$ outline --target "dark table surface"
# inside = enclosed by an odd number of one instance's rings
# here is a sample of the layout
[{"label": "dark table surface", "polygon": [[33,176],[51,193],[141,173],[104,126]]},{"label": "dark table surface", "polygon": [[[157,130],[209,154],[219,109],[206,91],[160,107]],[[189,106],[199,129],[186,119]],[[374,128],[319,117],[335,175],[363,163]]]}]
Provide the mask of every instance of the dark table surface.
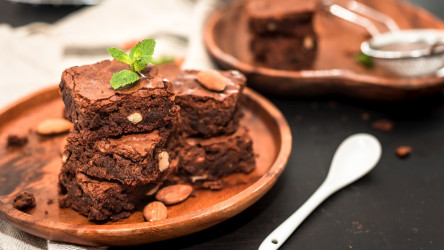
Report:
[{"label": "dark table surface", "polygon": [[[354,100],[334,97],[306,100],[298,98],[282,98],[267,96],[282,112],[287,119],[292,131],[293,137],[292,153],[285,170],[275,185],[262,199],[240,214],[216,226],[188,236],[149,245],[142,247],[154,249],[256,249],[266,236],[306,201],[322,182],[326,175],[335,150],[342,140],[353,133],[366,132],[375,135],[381,142],[383,149],[382,157],[376,168],[368,175],[332,196],[316,209],[287,241],[281,249],[444,249],[444,95],[439,94],[405,102],[385,103]],[[15,27],[35,21],[52,22],[82,7],[41,7],[16,5],[0,0],[0,23],[8,23]],[[414,0],[410,1],[424,7],[444,20],[444,0]],[[385,132],[372,128],[372,123],[380,119],[384,119],[394,122],[393,130]],[[396,148],[405,145],[412,147],[412,154],[403,160],[395,155]]]}]

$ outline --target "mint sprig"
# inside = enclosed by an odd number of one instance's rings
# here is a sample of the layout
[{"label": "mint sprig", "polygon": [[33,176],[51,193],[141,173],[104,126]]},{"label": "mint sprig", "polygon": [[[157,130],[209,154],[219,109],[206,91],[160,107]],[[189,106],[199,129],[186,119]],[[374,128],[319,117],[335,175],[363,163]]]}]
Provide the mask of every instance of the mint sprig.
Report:
[{"label": "mint sprig", "polygon": [[123,70],[117,73],[114,73],[110,83],[114,90],[124,87],[137,81],[141,78],[139,75],[144,76],[141,72],[152,60],[152,56],[154,52],[155,45],[155,41],[152,39],[145,39],[137,44],[136,46],[131,49],[129,54],[122,50],[117,48],[109,48],[108,51],[112,57],[116,60],[128,64],[132,70]]},{"label": "mint sprig", "polygon": [[374,68],[374,63],[371,57],[367,55],[362,53],[359,53],[355,55],[355,60],[359,63],[363,65],[365,67],[370,69]]}]

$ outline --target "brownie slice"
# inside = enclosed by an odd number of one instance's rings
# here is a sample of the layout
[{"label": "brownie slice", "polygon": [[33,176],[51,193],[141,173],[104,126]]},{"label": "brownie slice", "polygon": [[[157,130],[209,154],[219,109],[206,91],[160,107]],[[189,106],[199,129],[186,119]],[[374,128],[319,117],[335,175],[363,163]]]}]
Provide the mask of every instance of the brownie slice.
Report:
[{"label": "brownie slice", "polygon": [[82,133],[87,140],[94,140],[99,138],[119,136],[124,134],[148,132],[169,125],[177,118],[179,109],[174,102],[174,91],[171,83],[160,75],[157,68],[151,65],[147,66],[141,73],[146,76],[128,88],[115,90],[109,85],[113,74],[129,68],[127,64],[116,61],[106,60],[95,64],[69,68],[63,72],[60,87],[61,94],[70,120],[75,124],[75,129]]},{"label": "brownie slice", "polygon": [[[175,139],[170,136],[172,129],[159,129],[149,133],[125,135],[118,138],[104,138],[90,142],[84,139],[81,133],[72,130],[68,136],[64,154],[64,163],[63,168],[73,172],[80,172],[99,179],[116,182],[130,186],[152,183],[161,181],[174,167],[171,163],[170,150],[166,149],[171,139]],[[161,162],[161,159],[166,157],[166,161]]]},{"label": "brownie slice", "polygon": [[245,87],[246,77],[237,71],[220,71],[221,75],[225,78],[227,85],[226,89],[222,92],[217,92],[209,90],[202,86],[197,80],[197,70],[185,70],[173,83],[174,89],[176,96],[175,103],[180,106],[180,113],[181,119],[179,129],[185,136],[196,136],[209,137],[224,134],[230,134],[235,132],[239,125],[239,121],[241,114],[240,104],[243,88]]},{"label": "brownie slice", "polygon": [[260,62],[267,66],[271,65],[273,67],[278,64],[280,69],[294,70],[301,69],[306,69],[312,67],[317,53],[316,49],[317,45],[316,35],[313,32],[312,34],[308,34],[304,37],[284,37],[280,36],[272,37],[262,37],[260,36],[254,37],[250,44],[251,50],[253,51],[256,61]]},{"label": "brownie slice", "polygon": [[245,6],[246,13],[248,16],[248,23],[251,34],[250,49],[254,59],[258,64],[273,68],[291,70],[297,70],[309,68],[312,66],[316,58],[318,45],[317,36],[313,24],[313,19],[318,1],[312,0],[247,0]]},{"label": "brownie slice", "polygon": [[145,185],[130,187],[118,183],[94,179],[82,173],[77,173],[70,171],[62,171],[59,177],[59,203],[60,207],[65,208],[69,207],[77,211],[92,221],[103,221],[108,220],[117,221],[129,216],[136,207],[139,202],[142,202],[144,194],[152,188],[152,185]]},{"label": "brownie slice", "polygon": [[223,177],[238,172],[249,173],[255,169],[255,157],[252,145],[252,140],[246,128],[241,126],[233,135],[226,135],[210,138],[189,138],[185,139],[184,144],[179,150],[178,159],[179,157],[179,164],[178,168],[179,176],[185,177],[189,182],[204,181],[216,181]]}]

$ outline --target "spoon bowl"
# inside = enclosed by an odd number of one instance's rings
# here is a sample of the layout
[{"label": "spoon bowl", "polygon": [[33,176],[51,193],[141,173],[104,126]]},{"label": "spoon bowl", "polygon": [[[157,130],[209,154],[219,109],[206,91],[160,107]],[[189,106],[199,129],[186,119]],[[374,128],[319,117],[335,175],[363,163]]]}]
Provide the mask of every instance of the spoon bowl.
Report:
[{"label": "spoon bowl", "polygon": [[376,165],[380,158],[382,149],[380,143],[374,136],[367,134],[355,134],[345,139],[339,146],[335,153],[327,176],[325,182],[330,185],[336,185],[338,189],[343,187],[355,181],[370,172]]},{"label": "spoon bowl", "polygon": [[265,250],[278,249],[288,238],[312,211],[333,193],[364,176],[374,168],[379,160],[382,152],[381,145],[377,139],[372,135],[360,133],[350,136],[343,141],[335,152],[327,177],[321,185],[311,197],[295,212],[270,234],[266,238],[259,247],[260,250]]}]

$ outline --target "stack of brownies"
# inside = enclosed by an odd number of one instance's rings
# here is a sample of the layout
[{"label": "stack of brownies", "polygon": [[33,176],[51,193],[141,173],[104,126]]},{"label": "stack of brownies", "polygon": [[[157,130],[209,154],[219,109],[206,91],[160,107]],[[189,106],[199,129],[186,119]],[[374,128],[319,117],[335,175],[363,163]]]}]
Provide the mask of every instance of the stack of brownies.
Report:
[{"label": "stack of brownies", "polygon": [[317,52],[317,38],[313,23],[313,19],[317,5],[318,0],[247,0],[245,6],[251,38],[250,47],[255,60],[256,61],[268,67],[280,69],[295,70],[310,68],[314,63]]},{"label": "stack of brownies", "polygon": [[128,68],[126,64],[116,61],[103,61],[95,64],[69,68],[63,72],[60,87],[61,94],[70,120],[75,124],[69,134],[63,156],[63,166],[59,176],[60,206],[73,208],[90,219],[96,221],[110,220],[117,221],[130,215],[147,191],[161,183],[176,168],[170,163],[172,151],[168,147],[171,143],[178,122],[179,108],[174,101],[175,95],[171,82],[160,76],[156,67],[148,66],[141,73],[146,76],[130,87],[125,89],[113,90],[110,85],[112,74]]},{"label": "stack of brownies", "polygon": [[[236,172],[250,173],[255,167],[255,158],[252,146],[252,141],[248,133],[248,129],[238,124],[242,114],[243,90],[247,79],[238,71],[210,72],[210,78],[207,71],[186,70],[173,81],[174,90],[176,94],[175,102],[180,106],[181,121],[178,130],[180,137],[180,145],[178,152],[178,176],[187,182],[191,182],[196,186],[216,190],[224,187],[221,178]],[[219,80],[225,84],[224,88],[212,89],[214,75],[218,76]]]}]

